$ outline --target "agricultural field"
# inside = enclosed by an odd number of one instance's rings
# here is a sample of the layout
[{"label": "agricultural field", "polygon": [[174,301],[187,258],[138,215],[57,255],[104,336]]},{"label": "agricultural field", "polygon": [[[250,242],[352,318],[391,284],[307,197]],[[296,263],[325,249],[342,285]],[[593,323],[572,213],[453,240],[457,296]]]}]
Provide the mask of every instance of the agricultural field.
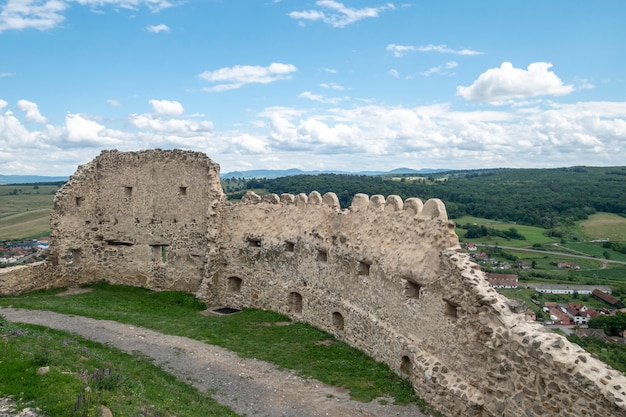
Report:
[{"label": "agricultural field", "polygon": [[624,242],[626,241],[626,218],[613,213],[597,213],[589,216],[589,218],[579,223],[579,227],[582,233],[591,239],[607,239],[611,241]]},{"label": "agricultural field", "polygon": [[59,184],[53,184],[0,185],[0,240],[12,240],[34,238],[48,235],[50,231],[49,222],[49,215],[52,207],[54,195],[59,188]]}]

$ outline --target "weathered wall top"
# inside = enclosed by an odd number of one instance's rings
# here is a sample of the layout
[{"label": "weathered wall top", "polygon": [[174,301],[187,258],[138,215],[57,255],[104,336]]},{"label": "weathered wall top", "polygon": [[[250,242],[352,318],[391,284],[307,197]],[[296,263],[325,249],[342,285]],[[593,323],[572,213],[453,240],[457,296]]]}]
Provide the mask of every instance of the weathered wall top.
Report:
[{"label": "weathered wall top", "polygon": [[446,415],[479,416],[626,416],[626,378],[557,334],[546,331],[541,325],[526,322],[520,304],[502,297],[490,287],[485,276],[461,248],[443,203],[435,199],[424,202],[417,198],[356,194],[349,208],[341,211],[336,194],[258,195],[250,192],[238,203],[226,202],[219,181],[219,166],[202,153],[156,150],[137,152],[104,151],[91,163],[81,166],[56,196],[52,217],[51,260],[35,267],[0,272],[0,293],[80,284],[104,279],[109,282],[188,291],[213,304],[273,310],[321,328],[378,359],[411,380],[417,393]]}]

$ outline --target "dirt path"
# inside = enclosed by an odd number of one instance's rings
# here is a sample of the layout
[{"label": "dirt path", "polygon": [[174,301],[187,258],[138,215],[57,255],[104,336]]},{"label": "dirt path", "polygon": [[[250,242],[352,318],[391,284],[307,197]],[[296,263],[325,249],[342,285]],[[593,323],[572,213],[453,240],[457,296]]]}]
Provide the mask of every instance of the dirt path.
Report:
[{"label": "dirt path", "polygon": [[215,400],[242,415],[275,417],[282,416],[316,417],[323,416],[337,417],[354,416],[381,416],[415,417],[426,416],[415,406],[382,405],[377,400],[366,404],[350,400],[348,392],[335,387],[329,387],[316,380],[299,377],[295,372],[282,370],[272,364],[252,359],[243,359],[228,350],[183,337],[166,335],[142,328],[106,320],[98,320],[77,316],[64,315],[53,312],[7,308],[0,308],[0,314],[10,321],[44,326],[73,333],[87,339],[102,343],[128,353],[138,352],[154,360],[154,364],[203,392],[210,391]]}]

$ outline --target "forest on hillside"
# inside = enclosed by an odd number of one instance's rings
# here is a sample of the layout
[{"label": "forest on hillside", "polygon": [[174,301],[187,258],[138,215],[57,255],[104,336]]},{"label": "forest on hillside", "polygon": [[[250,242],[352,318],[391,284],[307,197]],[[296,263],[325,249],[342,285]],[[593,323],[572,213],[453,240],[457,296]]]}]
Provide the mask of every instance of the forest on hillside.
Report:
[{"label": "forest on hillside", "polygon": [[500,220],[550,229],[572,224],[596,212],[614,213],[626,217],[626,167],[581,167],[546,169],[494,169],[453,171],[431,174],[426,177],[402,176],[374,176],[337,174],[299,175],[269,179],[254,179],[245,181],[245,189],[264,189],[271,193],[309,193],[315,190],[321,193],[332,192],[336,193],[343,208],[348,207],[355,193],[397,195],[403,198],[417,197],[425,201],[431,198],[441,199],[445,204],[450,218],[458,218],[466,215]]}]

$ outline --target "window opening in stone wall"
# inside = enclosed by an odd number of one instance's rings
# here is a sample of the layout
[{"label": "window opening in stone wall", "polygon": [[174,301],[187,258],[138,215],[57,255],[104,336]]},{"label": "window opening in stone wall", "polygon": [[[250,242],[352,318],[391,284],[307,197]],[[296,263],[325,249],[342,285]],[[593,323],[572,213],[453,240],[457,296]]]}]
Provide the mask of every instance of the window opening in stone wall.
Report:
[{"label": "window opening in stone wall", "polygon": [[296,292],[291,292],[289,295],[288,301],[289,305],[289,312],[291,313],[298,314],[302,313],[302,295]]},{"label": "window opening in stone wall", "polygon": [[448,317],[453,318],[457,318],[457,315],[458,305],[455,304],[447,300],[445,300],[445,315]]},{"label": "window opening in stone wall", "polygon": [[153,261],[159,263],[163,264],[167,263],[167,250],[168,246],[166,245],[151,245],[152,249]]},{"label": "window opening in stone wall", "polygon": [[332,318],[333,326],[334,326],[336,330],[343,331],[344,329],[344,318],[341,313],[337,312],[333,312],[332,314]]},{"label": "window opening in stone wall", "polygon": [[134,188],[130,186],[126,186],[125,188],[124,186],[124,192],[126,197],[131,197],[132,195],[133,189]]},{"label": "window opening in stone wall", "polygon": [[327,262],[328,258],[328,254],[326,250],[322,249],[318,249],[317,256],[317,261],[322,262]]},{"label": "window opening in stone wall", "polygon": [[84,199],[84,197],[76,197],[75,202],[77,207],[81,206],[82,203]]},{"label": "window opening in stone wall", "polygon": [[241,292],[242,283],[242,279],[238,277],[229,277],[228,280],[228,289],[230,293],[236,293]]},{"label": "window opening in stone wall", "polygon": [[411,298],[418,299],[419,297],[420,290],[422,286],[414,282],[407,280],[405,280],[405,289],[404,293],[407,298]]},{"label": "window opening in stone wall", "polygon": [[260,239],[252,238],[248,238],[247,240],[249,248],[250,247],[257,247],[257,248],[261,247],[261,241]]},{"label": "window opening in stone wall", "polygon": [[294,252],[295,250],[295,242],[285,241],[285,251],[288,252]]},{"label": "window opening in stone wall", "polygon": [[407,375],[411,374],[412,368],[412,364],[411,359],[407,356],[403,356],[401,359],[401,363],[400,368],[401,372]]},{"label": "window opening in stone wall", "polygon": [[179,189],[179,194],[183,196],[185,196],[187,193],[187,187],[185,186],[180,186]]},{"label": "window opening in stone wall", "polygon": [[358,275],[369,275],[370,273],[371,262],[361,261],[359,263],[358,261],[357,269]]}]

